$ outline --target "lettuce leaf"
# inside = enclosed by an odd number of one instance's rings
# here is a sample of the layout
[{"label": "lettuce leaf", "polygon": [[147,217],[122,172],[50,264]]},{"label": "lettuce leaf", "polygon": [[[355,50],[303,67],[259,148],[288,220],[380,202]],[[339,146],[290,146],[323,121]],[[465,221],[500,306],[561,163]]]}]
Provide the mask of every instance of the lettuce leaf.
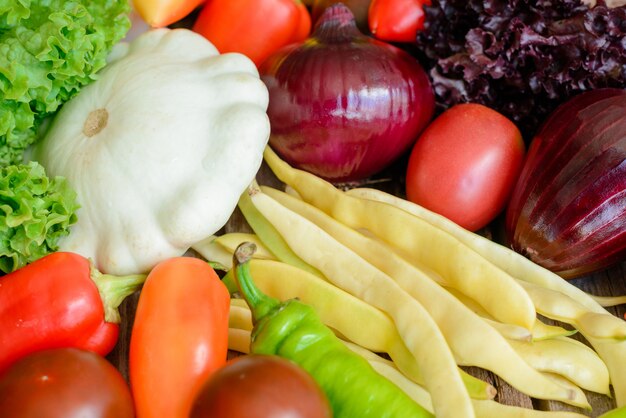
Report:
[{"label": "lettuce leaf", "polygon": [[69,233],[69,227],[77,221],[75,213],[79,206],[76,202],[76,193],[72,190],[64,179],[59,177],[51,180],[47,177],[44,168],[36,162],[32,162],[27,165],[16,165],[0,168],[0,272],[9,273],[58,249],[58,240]]},{"label": "lettuce leaf", "polygon": [[21,162],[24,149],[37,139],[37,131],[43,119],[54,112],[65,102],[75,95],[82,87],[96,78],[96,74],[106,63],[106,58],[113,45],[122,39],[130,28],[129,13],[131,9],[127,0],[3,0],[0,7],[0,167]]},{"label": "lettuce leaf", "polygon": [[425,28],[417,37],[417,48],[430,72],[439,110],[464,102],[481,103],[497,110],[516,122],[527,140],[531,139],[545,119],[557,106],[581,92],[602,87],[626,88],[626,6],[609,8],[604,0],[598,0],[592,9],[579,0],[433,0],[431,7],[425,7],[426,18]]}]

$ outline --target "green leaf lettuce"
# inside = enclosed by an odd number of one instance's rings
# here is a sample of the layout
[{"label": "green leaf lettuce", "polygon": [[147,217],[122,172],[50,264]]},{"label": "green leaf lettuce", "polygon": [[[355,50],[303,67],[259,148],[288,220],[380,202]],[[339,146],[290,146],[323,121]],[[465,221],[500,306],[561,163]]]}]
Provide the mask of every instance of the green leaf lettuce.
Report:
[{"label": "green leaf lettuce", "polygon": [[96,78],[96,72],[105,66],[106,58],[114,44],[121,40],[130,28],[129,12],[131,8],[126,0],[4,0],[0,4],[0,167],[21,162],[24,149],[36,140],[38,128],[44,118],[53,113],[65,102],[75,95],[82,87]]},{"label": "green leaf lettuce", "polygon": [[76,195],[63,178],[48,179],[42,166],[35,162],[25,165],[14,165],[0,168],[0,272],[9,273],[58,249],[58,240],[69,233],[69,227],[77,221],[75,213],[79,206],[76,202]]}]

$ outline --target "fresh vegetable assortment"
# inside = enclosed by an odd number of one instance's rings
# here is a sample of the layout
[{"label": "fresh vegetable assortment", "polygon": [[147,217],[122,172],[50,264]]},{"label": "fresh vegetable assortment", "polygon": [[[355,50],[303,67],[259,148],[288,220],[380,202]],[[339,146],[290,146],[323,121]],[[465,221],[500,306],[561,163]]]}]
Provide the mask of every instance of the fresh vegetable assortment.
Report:
[{"label": "fresh vegetable assortment", "polygon": [[[346,0],[180,1],[136,0],[132,6],[146,20],[121,44],[129,26],[129,3],[121,1],[10,1],[0,11],[0,202],[0,416],[178,417],[255,416],[341,417],[392,416],[573,418],[622,416],[626,404],[626,321],[605,309],[626,302],[626,278],[615,268],[612,296],[592,296],[576,286],[591,287],[591,278],[565,281],[624,261],[624,128],[626,4],[620,0],[603,2],[498,0],[494,2]],[[361,186],[371,183],[396,194]],[[479,229],[496,241],[470,231]]]}]

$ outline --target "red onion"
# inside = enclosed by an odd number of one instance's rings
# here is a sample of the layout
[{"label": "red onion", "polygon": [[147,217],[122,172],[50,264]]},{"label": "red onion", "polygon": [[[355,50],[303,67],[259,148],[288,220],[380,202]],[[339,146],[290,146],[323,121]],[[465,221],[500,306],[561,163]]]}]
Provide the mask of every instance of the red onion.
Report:
[{"label": "red onion", "polygon": [[398,48],[363,35],[356,27],[352,13],[340,2],[326,9],[318,21],[311,37],[304,42],[283,48],[267,60],[260,68],[261,75],[269,90],[270,100],[268,112],[272,129],[270,144],[275,151],[290,164],[334,182],[360,180],[385,168],[411,146],[432,116],[434,107],[434,95],[426,74],[416,59]]},{"label": "red onion", "polygon": [[531,143],[525,164],[512,196],[506,215],[506,229],[513,248],[536,262],[566,278],[576,277],[602,269],[626,258],[626,90],[612,89],[598,89],[579,95],[557,109],[545,123]]}]

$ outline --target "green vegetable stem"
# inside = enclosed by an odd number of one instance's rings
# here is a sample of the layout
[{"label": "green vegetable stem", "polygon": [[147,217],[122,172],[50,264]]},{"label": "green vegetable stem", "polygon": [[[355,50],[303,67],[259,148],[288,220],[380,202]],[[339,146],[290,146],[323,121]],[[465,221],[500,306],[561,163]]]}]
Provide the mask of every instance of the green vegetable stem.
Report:
[{"label": "green vegetable stem", "polygon": [[244,242],[236,250],[233,259],[235,278],[240,292],[250,307],[254,323],[250,353],[278,355],[293,361],[308,371],[323,389],[331,403],[335,418],[349,418],[432,417],[434,416],[412,400],[399,388],[376,372],[367,361],[347,348],[320,320],[313,308],[295,299],[289,300],[283,303],[262,293],[255,285],[250,274],[249,261],[257,247],[252,243]]}]

